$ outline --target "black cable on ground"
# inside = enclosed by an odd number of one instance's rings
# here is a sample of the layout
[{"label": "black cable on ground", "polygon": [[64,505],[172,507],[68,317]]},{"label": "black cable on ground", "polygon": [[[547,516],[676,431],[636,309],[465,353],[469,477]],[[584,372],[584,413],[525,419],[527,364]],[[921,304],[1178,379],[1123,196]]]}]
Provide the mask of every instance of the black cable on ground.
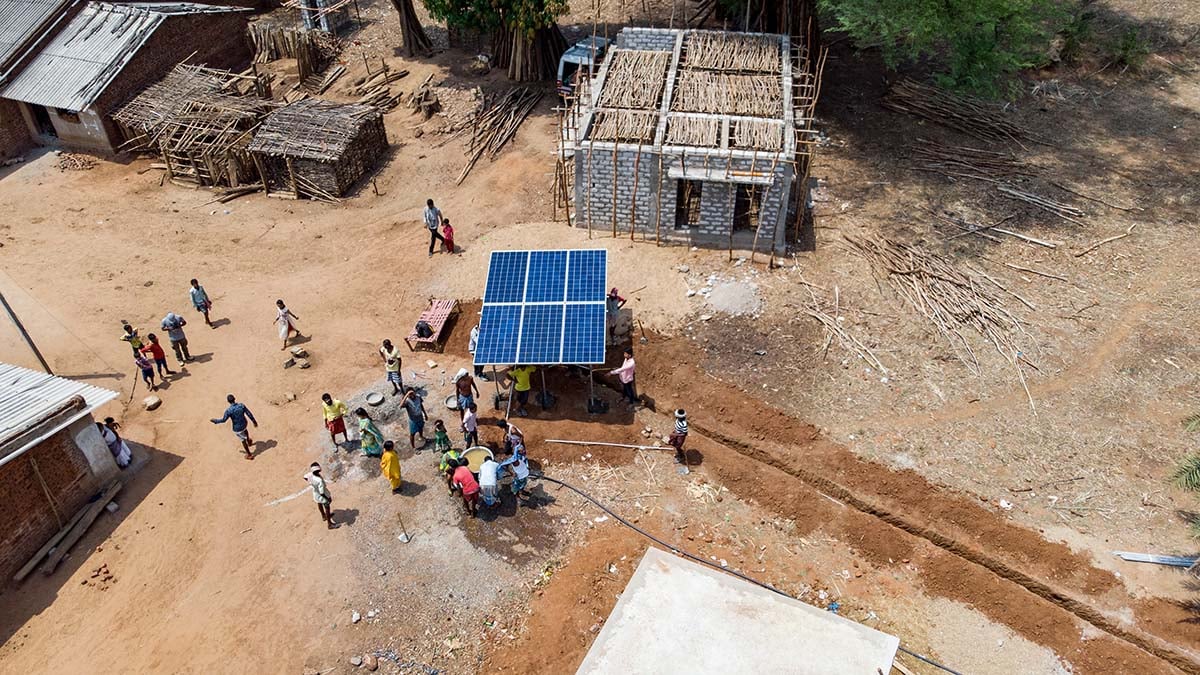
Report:
[{"label": "black cable on ground", "polygon": [[[557,484],[574,492],[606,513],[625,526],[669,550],[673,553],[717,570],[734,576],[780,595],[799,602],[803,601],[771,585],[732,569],[719,565],[681,549],[640,528],[585,492],[574,486],[541,473],[533,473],[530,477]],[[961,673],[899,645],[900,651],[953,675],[962,675]]]}]

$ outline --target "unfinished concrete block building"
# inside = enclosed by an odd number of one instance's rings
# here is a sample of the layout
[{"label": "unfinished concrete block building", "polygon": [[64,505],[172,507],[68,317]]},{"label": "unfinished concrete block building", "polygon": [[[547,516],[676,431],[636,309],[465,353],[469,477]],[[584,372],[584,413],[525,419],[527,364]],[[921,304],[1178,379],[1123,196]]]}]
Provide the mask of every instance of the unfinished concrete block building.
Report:
[{"label": "unfinished concrete block building", "polygon": [[593,82],[579,82],[575,98],[563,112],[556,196],[574,226],[662,242],[683,242],[702,246],[781,253],[796,232],[807,176],[812,114],[819,87],[805,48],[784,35],[736,33],[719,31],[628,28],[622,31]]}]

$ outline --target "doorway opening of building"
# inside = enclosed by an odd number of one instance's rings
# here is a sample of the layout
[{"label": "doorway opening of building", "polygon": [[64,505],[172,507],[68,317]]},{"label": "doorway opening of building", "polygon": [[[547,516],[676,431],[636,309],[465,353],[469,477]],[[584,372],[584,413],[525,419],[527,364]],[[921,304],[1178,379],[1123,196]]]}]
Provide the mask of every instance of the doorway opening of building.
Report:
[{"label": "doorway opening of building", "polygon": [[763,186],[740,184],[737,184],[733,225],[734,231],[754,231],[757,227],[760,220],[760,212],[764,190]]},{"label": "doorway opening of building", "polygon": [[684,180],[677,180],[677,195],[675,219],[675,229],[688,229],[699,224],[701,212],[700,210],[702,190],[702,181]]}]

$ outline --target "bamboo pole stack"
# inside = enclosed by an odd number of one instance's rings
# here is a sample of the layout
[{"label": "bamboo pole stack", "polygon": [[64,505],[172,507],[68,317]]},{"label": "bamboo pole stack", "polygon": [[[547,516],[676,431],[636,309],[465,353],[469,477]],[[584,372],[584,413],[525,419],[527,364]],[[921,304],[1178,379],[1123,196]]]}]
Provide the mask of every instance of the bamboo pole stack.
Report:
[{"label": "bamboo pole stack", "polygon": [[476,114],[473,124],[473,133],[468,149],[469,158],[455,184],[461,184],[478,160],[486,154],[492,161],[514,135],[521,124],[541,99],[543,94],[526,87],[513,87],[502,96],[490,95],[486,96]]},{"label": "bamboo pole stack", "polygon": [[1020,127],[1006,118],[998,106],[975,98],[956,95],[941,89],[920,83],[910,79],[905,79],[893,85],[882,101],[884,107],[899,112],[923,118],[948,127],[956,129],[981,140],[999,142],[1011,141],[1023,146],[1022,140],[1045,144],[1038,136]]}]

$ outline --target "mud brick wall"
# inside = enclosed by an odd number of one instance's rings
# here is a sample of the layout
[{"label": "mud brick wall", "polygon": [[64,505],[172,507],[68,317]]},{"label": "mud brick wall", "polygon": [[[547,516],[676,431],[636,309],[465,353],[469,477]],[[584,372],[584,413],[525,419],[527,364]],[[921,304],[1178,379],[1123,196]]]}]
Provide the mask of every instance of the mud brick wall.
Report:
[{"label": "mud brick wall", "polygon": [[0,468],[0,541],[0,583],[6,583],[60,528],[34,468],[34,462],[55,502],[60,517],[66,523],[101,487],[73,436],[83,425],[92,424],[90,416],[85,418],[26,451],[23,455]]},{"label": "mud brick wall", "polygon": [[621,30],[617,37],[617,47],[627,49],[639,50],[674,51],[678,31],[667,29],[629,27]]},{"label": "mud brick wall", "polygon": [[34,145],[27,125],[24,119],[18,103],[7,99],[0,99],[0,160],[11,158],[21,155]]},{"label": "mud brick wall", "polygon": [[113,148],[121,144],[123,138],[110,117],[112,113],[147,87],[163,77],[176,65],[195,52],[189,63],[205,65],[214,68],[240,71],[248,64],[252,55],[245,28],[251,13],[245,12],[186,15],[168,17],[104,91],[91,109],[101,116],[106,134]]}]

